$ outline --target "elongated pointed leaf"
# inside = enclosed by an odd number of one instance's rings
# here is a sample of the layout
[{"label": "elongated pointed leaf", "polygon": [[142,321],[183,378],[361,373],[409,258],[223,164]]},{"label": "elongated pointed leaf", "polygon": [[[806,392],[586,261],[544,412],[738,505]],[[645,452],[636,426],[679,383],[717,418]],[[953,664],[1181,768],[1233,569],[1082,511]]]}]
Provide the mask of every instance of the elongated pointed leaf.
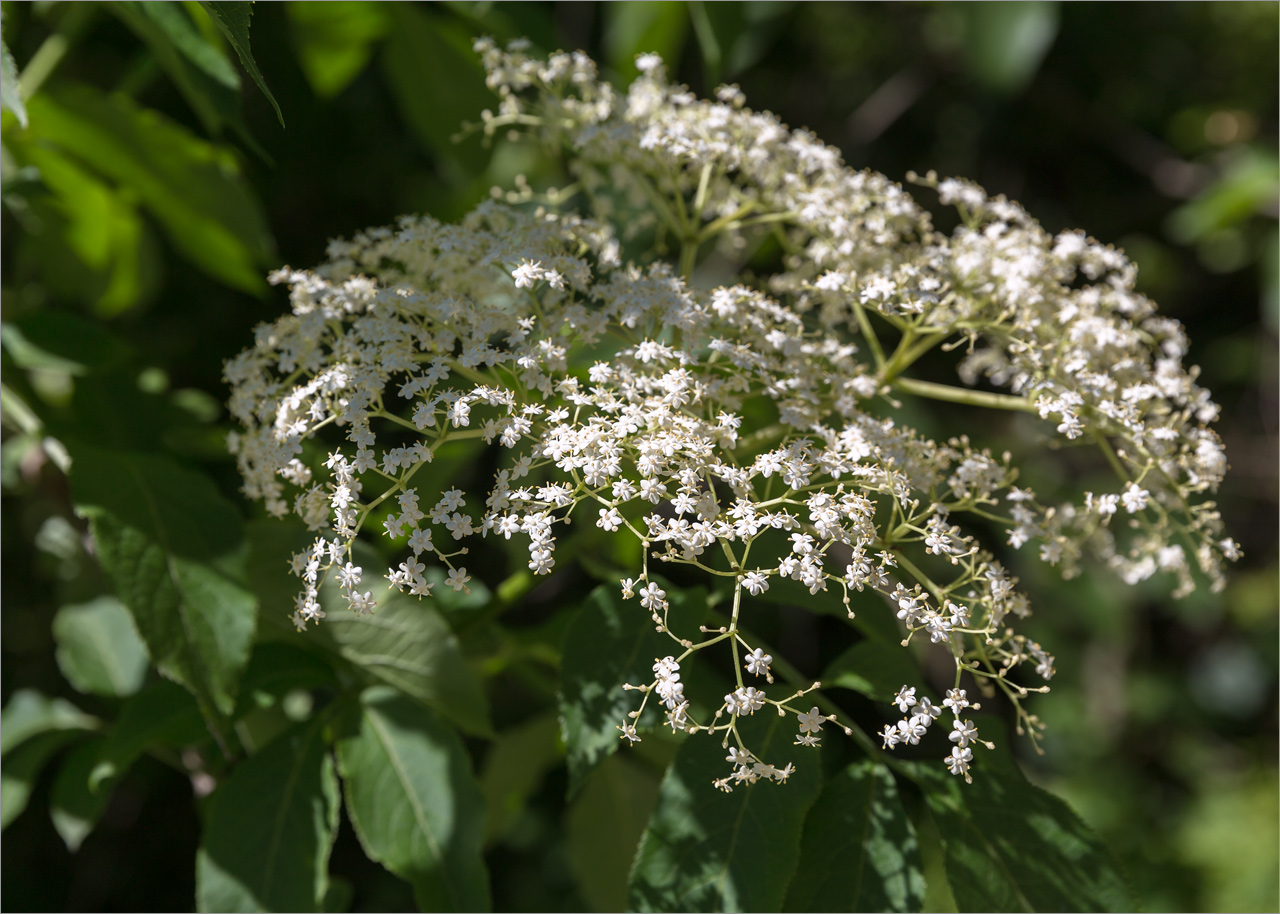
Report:
[{"label": "elongated pointed leaf", "polygon": [[805,816],[821,788],[820,760],[816,752],[793,747],[794,719],[783,719],[769,713],[768,723],[753,729],[749,747],[766,760],[779,765],[788,757],[799,763],[787,784],[761,782],[724,793],[713,787],[712,779],[727,775],[731,769],[719,739],[700,734],[687,738],[661,783],[658,802],[639,847],[630,880],[630,909],[644,911],[779,911],[796,864]]},{"label": "elongated pointed leaf", "polygon": [[90,775],[100,759],[105,740],[95,736],[71,751],[63,761],[52,786],[50,811],[53,824],[69,850],[74,853],[93,830],[105,810],[110,799],[110,790],[93,791],[90,787]]},{"label": "elongated pointed leaf", "polygon": [[925,886],[919,849],[914,829],[901,802],[894,779],[885,767],[865,759],[849,766],[827,782],[805,821],[799,863],[787,894],[785,909],[796,911],[921,911]]},{"label": "elongated pointed leaf", "polygon": [[120,697],[131,695],[141,687],[148,667],[146,650],[124,605],[116,597],[104,596],[90,602],[61,608],[53,620],[53,635],[58,644],[57,661],[65,677],[81,692]]},{"label": "elongated pointed leaf", "polygon": [[291,727],[254,756],[241,763],[211,797],[196,865],[196,903],[200,911],[318,911],[328,887],[327,865],[338,823],[338,786],[327,744],[323,738],[323,721],[317,720]]},{"label": "elongated pointed leaf", "polygon": [[367,854],[412,885],[421,910],[480,910],[489,908],[488,880],[481,854],[484,830],[483,799],[460,738],[428,709],[384,686],[363,693],[353,734],[337,742],[339,769],[344,780],[348,812]]},{"label": "elongated pointed leaf", "polygon": [[204,477],[158,455],[109,450],[78,443],[71,448],[74,460],[71,475],[72,494],[79,511],[89,518],[100,561],[124,604],[129,608],[153,660],[162,673],[189,688],[209,714],[231,714],[239,678],[248,659],[256,622],[255,599],[233,576],[243,531],[238,513]]},{"label": "elongated pointed leaf", "polygon": [[6,44],[0,39],[0,107],[13,111],[21,126],[25,128],[28,124],[28,116],[19,90],[16,64]]},{"label": "elongated pointed leaf", "polygon": [[[636,693],[622,690],[622,683],[647,684],[653,680],[652,666],[657,659],[680,652],[679,646],[666,634],[656,631],[649,614],[637,601],[623,602],[617,585],[599,585],[584,602],[565,635],[561,673],[560,705],[562,737],[566,746],[570,780],[569,797],[574,796],[592,770],[619,747],[619,726],[628,720],[626,714],[637,707]],[[667,586],[668,598],[672,604],[672,618],[687,618],[689,613],[701,612],[707,596],[701,589],[683,591]]]},{"label": "elongated pointed leaf", "polygon": [[43,733],[25,742],[0,763],[0,828],[5,828],[24,811],[37,779],[52,755],[69,742],[77,738],[78,734],[73,730],[57,730]]},{"label": "elongated pointed leaf", "polygon": [[215,278],[241,290],[257,293],[266,288],[261,272],[273,247],[259,202],[242,179],[233,155],[204,141],[180,125],[117,94],[106,95],[84,85],[67,85],[41,93],[31,100],[32,139],[52,143],[82,162],[90,170],[127,189],[158,221],[178,250],[190,261]]},{"label": "elongated pointed leaf", "polygon": [[267,85],[251,53],[250,36],[250,25],[252,13],[252,4],[246,0],[218,2],[214,0],[200,0],[200,4],[236,51],[246,71],[271,103],[283,128],[285,124],[280,107]]},{"label": "elongated pointed leaf", "polygon": [[[1134,911],[1135,903],[1126,882],[1101,841],[1063,801],[1027,782],[1007,752],[1008,739],[1001,739],[995,752],[978,750],[972,785],[950,774],[941,763],[906,763],[901,768],[920,784],[944,845],[946,872],[955,900],[961,910],[1016,911]],[[999,727],[993,720],[979,722],[979,732],[987,736]]]},{"label": "elongated pointed leaf", "polygon": [[0,714],[0,755],[8,755],[10,751],[32,738],[49,731],[70,730],[94,730],[100,725],[96,717],[86,714],[62,698],[49,698],[33,690],[24,689],[15,692]]}]

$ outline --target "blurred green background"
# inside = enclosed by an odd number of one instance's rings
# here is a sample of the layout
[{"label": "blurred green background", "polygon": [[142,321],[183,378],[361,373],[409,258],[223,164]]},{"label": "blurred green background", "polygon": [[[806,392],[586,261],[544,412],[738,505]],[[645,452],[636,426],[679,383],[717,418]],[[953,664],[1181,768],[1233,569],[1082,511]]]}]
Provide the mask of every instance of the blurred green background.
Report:
[{"label": "blurred green background", "polygon": [[[1189,329],[1192,360],[1217,401],[1232,470],[1218,498],[1229,531],[1246,550],[1226,592],[1171,601],[1160,583],[1128,590],[1100,570],[1064,585],[1035,563],[1009,558],[1036,606],[1032,634],[1059,656],[1053,692],[1034,703],[1049,727],[1044,756],[1024,760],[1031,778],[1066,798],[1111,844],[1147,910],[1277,910],[1277,837],[1277,38],[1277,4],[414,3],[269,3],[253,7],[252,52],[271,97],[260,90],[198,3],[4,3],[3,33],[26,99],[27,126],[4,112],[2,299],[5,385],[58,405],[73,398],[78,364],[49,354],[71,348],[84,360],[111,360],[122,340],[142,388],[174,415],[164,445],[213,477],[228,496],[238,488],[233,465],[223,452],[221,362],[249,342],[253,326],[285,308],[285,292],[266,288],[267,269],[319,263],[327,240],[416,211],[451,220],[520,173],[538,187],[558,178],[554,164],[523,147],[455,139],[459,126],[495,104],[469,46],[474,36],[529,37],[540,49],[585,49],[618,84],[633,77],[635,53],[657,50],[695,91],[707,95],[720,81],[740,83],[752,108],[767,108],[843,150],[847,162],[901,180],[909,169],[965,176],[1021,202],[1051,230],[1076,227],[1124,248],[1140,266],[1139,286]],[[0,906],[13,910],[190,909],[199,823],[190,780],[148,759],[119,784],[98,828],[71,854],[48,817],[51,770],[38,779],[27,810],[5,825]],[[105,592],[52,445],[46,446],[18,405],[4,401],[0,699],[28,687],[107,714],[114,699],[76,692],[59,662],[54,614]],[[557,910],[621,905],[607,877],[630,863],[626,845],[605,852],[582,841],[600,796],[565,805],[565,769],[555,761],[554,724],[514,698],[493,708],[503,739],[474,747],[482,779],[505,765],[525,769],[527,787],[490,812],[488,856],[497,907]],[[662,759],[616,757],[591,789],[622,810],[618,832],[639,835]],[[345,824],[331,866],[352,882],[356,910],[409,907],[408,888],[365,859]],[[791,634],[799,657],[816,648]]]}]

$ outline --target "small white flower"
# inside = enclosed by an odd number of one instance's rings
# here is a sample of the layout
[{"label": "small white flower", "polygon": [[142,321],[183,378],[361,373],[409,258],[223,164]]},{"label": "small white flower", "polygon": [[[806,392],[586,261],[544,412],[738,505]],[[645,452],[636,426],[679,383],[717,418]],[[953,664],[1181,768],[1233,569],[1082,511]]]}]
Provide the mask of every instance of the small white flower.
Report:
[{"label": "small white flower", "polygon": [[759,676],[768,675],[772,656],[763,652],[764,651],[758,648],[745,656],[746,666],[747,670],[754,675]]},{"label": "small white flower", "polygon": [[466,590],[466,585],[471,579],[467,572],[465,567],[459,567],[451,570],[444,583],[456,592]]},{"label": "small white flower", "polygon": [[976,728],[971,721],[962,721],[958,719],[953,722],[953,732],[948,735],[949,740],[957,743],[960,748],[967,747],[970,741],[977,741],[978,737]]},{"label": "small white flower", "polygon": [[800,733],[818,734],[825,719],[821,714],[818,708],[815,705],[809,712],[799,713],[797,715],[799,726]]},{"label": "small white flower", "polygon": [[1149,496],[1148,490],[1141,488],[1133,482],[1129,482],[1126,489],[1121,498],[1128,513],[1132,514],[1142,510],[1146,507]]},{"label": "small white flower", "polygon": [[951,754],[945,758],[945,762],[953,775],[964,775],[967,781],[971,781],[971,777],[968,772],[973,756],[971,749],[957,746],[951,750]]},{"label": "small white flower", "polygon": [[906,713],[909,708],[917,704],[917,700],[915,696],[916,688],[904,685],[892,699],[893,703],[897,704],[899,709],[902,713]]}]

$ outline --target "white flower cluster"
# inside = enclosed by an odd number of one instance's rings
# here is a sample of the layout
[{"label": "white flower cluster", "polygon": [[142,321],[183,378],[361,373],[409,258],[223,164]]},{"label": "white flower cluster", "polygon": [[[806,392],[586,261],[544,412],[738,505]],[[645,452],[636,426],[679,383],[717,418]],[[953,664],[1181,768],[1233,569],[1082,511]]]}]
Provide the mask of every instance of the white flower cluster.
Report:
[{"label": "white flower cluster", "polygon": [[[478,46],[502,102],[485,129],[523,129],[568,148],[578,182],[552,202],[583,196],[594,217],[486,201],[456,226],[417,216],[330,245],[328,262],[313,271],[281,270],[271,280],[291,287],[292,313],[258,329],[254,346],[226,364],[231,411],[244,428],[230,439],[248,493],[278,517],[294,512],[318,537],[292,564],[302,583],[294,617],[299,629],[322,617],[319,584],[331,573],[354,612],[372,612],[377,601],[350,549],[371,519],[407,556],[384,576],[390,586],[425,597],[427,562],[448,567],[447,587],[466,589],[465,541],[478,536],[526,539],[529,569],[541,576],[555,568],[557,535],[577,507],[603,531],[633,535],[643,544],[643,567],[620,585],[681,648],[657,663],[640,708],[618,729],[631,742],[649,695],[657,694],[672,729],[721,733],[735,770],[717,786],[788,776],[743,746],[737,723],[767,704],[799,718],[799,745],[815,745],[824,716],[790,705],[817,685],[776,702],[742,675],[773,683],[772,657],[742,634],[743,601],[785,578],[819,595],[873,589],[889,600],[909,639],[918,633],[952,652],[957,671],[1007,695],[1030,725],[1010,673],[1025,662],[1047,680],[1054,659],[1011,627],[1030,607],[1007,572],[962,524],[970,517],[1003,525],[1014,547],[1037,540],[1042,557],[1073,572],[1088,543],[1133,581],[1163,569],[1176,574],[1180,592],[1194,586],[1189,559],[1218,587],[1222,561],[1239,555],[1211,503],[1193,499],[1216,485],[1226,466],[1217,437],[1205,426],[1216,410],[1180,361],[1186,347],[1179,328],[1132,291],[1133,270],[1122,255],[1072,233],[1050,238],[1016,206],[963,182],[923,179],[962,212],[961,228],[942,236],[905,191],[879,174],[852,171],[813,136],[746,109],[732,87],[707,103],[666,82],[661,61],[648,55],[627,96],[618,96],[582,54],[539,60],[483,40]],[[1040,413],[1069,438],[1085,436],[1101,445],[1119,477],[1116,493],[1089,494],[1083,505],[1042,506],[1017,481],[1011,455],[995,456],[964,438],[935,443],[886,416],[902,394]],[[653,557],[724,577],[734,586],[730,619],[698,642],[678,635],[666,593],[649,572]],[[736,684],[709,722],[693,721],[678,670],[688,656],[722,642],[734,652]],[[504,452],[481,505],[423,469],[444,445],[476,437]],[[760,282],[697,288],[688,280],[708,250],[739,265],[767,232],[786,250],[784,269]],[[968,343],[962,379],[985,375],[1012,395],[913,381],[903,372],[931,349]],[[679,263],[623,261],[623,245],[664,244],[679,244]],[[1118,543],[1110,521],[1121,506],[1130,525],[1126,544]],[[967,777],[969,736],[948,766]]]},{"label": "white flower cluster", "polygon": [[[934,705],[928,697],[917,698],[915,688],[904,685],[894,697],[893,702],[905,716],[895,724],[885,726],[881,735],[884,748],[892,749],[900,744],[917,745],[926,734],[931,724],[939,718],[943,712],[941,707]],[[993,750],[994,744],[978,738],[977,729],[973,722],[962,718],[962,711],[971,706],[976,710],[980,708],[979,704],[968,702],[966,689],[950,689],[942,703],[953,715],[952,732],[947,736],[955,745],[944,761],[953,775],[964,775],[966,782],[973,782],[969,769],[973,756],[971,744],[979,744]]]}]

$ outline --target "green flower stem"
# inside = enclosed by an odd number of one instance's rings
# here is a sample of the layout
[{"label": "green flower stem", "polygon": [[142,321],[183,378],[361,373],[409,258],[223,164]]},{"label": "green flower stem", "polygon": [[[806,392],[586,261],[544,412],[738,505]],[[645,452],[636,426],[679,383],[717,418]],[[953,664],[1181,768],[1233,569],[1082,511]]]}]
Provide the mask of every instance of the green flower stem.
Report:
[{"label": "green flower stem", "polygon": [[947,385],[896,376],[891,382],[894,389],[916,396],[974,406],[1026,412],[1035,412],[1035,406],[1025,398],[1011,395],[973,390]]}]

